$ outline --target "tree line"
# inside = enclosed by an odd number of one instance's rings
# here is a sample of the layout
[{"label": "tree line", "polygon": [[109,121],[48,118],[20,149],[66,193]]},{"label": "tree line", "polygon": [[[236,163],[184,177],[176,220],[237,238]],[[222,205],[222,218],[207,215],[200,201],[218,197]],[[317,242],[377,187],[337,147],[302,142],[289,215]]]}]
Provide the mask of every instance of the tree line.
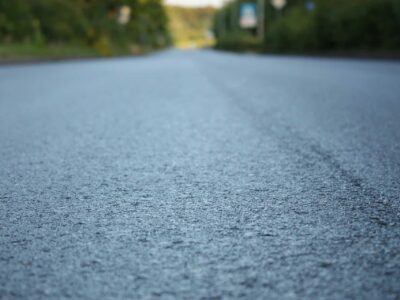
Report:
[{"label": "tree line", "polygon": [[169,27],[175,46],[185,48],[194,46],[198,47],[207,46],[211,46],[213,41],[211,33],[212,22],[215,11],[214,7],[191,7],[167,6],[167,10],[169,18]]},{"label": "tree line", "polygon": [[269,0],[264,0],[265,13],[265,21],[264,25],[265,33],[263,40],[256,36],[256,29],[243,29],[239,27],[240,7],[241,3],[253,3],[257,5],[261,1],[249,0],[235,0],[230,2],[217,12],[214,21],[214,29],[217,39],[217,47],[240,50],[249,49],[279,52],[339,52],[344,51],[367,52],[400,52],[400,0],[286,0],[287,4],[280,10],[276,9]]},{"label": "tree line", "polygon": [[3,45],[19,43],[42,45],[51,45],[74,44],[92,47],[100,54],[109,55],[119,52],[133,51],[140,48],[157,48],[166,46],[170,43],[170,39],[167,27],[167,15],[160,0],[0,0],[0,41]]}]

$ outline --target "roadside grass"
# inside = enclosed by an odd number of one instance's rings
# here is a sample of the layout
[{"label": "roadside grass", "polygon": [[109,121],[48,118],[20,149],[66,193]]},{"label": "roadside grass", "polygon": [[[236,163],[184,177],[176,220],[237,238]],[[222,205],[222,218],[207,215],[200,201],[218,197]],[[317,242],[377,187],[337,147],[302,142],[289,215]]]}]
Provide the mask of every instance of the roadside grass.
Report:
[{"label": "roadside grass", "polygon": [[217,40],[215,47],[217,49],[223,50],[227,50],[239,52],[263,52],[263,45],[260,40],[256,36],[252,36],[251,34],[240,32],[234,32],[225,35]]},{"label": "roadside grass", "polygon": [[100,47],[91,47],[83,45],[60,44],[48,45],[38,45],[26,43],[18,44],[13,43],[11,44],[0,44],[0,62],[26,62],[38,60],[68,59],[79,58],[124,56],[129,55],[140,55],[149,53],[157,49],[155,49],[148,47],[133,46],[129,47],[119,47],[115,45],[105,51]]},{"label": "roadside grass", "polygon": [[100,55],[92,48],[79,45],[52,45],[46,46],[30,44],[26,43],[27,44],[0,44],[0,60],[19,60],[42,59],[74,58],[87,57],[95,57]]}]

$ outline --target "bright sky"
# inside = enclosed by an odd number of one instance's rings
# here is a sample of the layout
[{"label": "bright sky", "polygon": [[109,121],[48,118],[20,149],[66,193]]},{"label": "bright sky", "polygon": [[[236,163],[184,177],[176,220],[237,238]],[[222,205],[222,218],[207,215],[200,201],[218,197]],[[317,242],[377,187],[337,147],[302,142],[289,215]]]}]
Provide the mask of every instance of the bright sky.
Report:
[{"label": "bright sky", "polygon": [[201,6],[213,6],[217,7],[221,6],[224,1],[225,0],[164,0],[164,3],[168,5],[188,6],[196,7]]}]

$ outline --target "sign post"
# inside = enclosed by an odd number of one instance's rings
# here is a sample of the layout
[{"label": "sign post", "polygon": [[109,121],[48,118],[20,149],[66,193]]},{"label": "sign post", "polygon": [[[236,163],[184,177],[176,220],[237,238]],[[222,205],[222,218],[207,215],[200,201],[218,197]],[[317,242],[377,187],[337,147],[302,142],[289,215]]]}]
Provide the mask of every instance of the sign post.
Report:
[{"label": "sign post", "polygon": [[265,28],[265,0],[258,0],[258,25],[257,32],[258,36],[262,43],[263,40],[264,42]]}]

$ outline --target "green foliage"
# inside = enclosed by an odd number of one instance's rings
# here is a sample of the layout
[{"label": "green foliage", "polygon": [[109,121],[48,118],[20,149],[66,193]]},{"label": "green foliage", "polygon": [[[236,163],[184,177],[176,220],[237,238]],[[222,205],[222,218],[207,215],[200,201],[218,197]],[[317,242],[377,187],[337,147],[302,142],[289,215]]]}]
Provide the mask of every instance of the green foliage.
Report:
[{"label": "green foliage", "polygon": [[[400,51],[400,0],[314,0],[315,10],[308,11],[305,5],[308,0],[288,0],[288,4],[280,13],[275,11],[267,0],[265,13],[266,19],[265,27],[266,31],[265,40],[258,42],[263,44],[263,49],[275,52],[310,52],[333,51],[361,51],[365,52],[378,51]],[[237,43],[243,43],[235,48],[246,48],[243,38],[238,37],[237,30],[229,26],[230,25],[228,10],[234,4],[230,3],[220,10],[214,23],[217,34],[217,45],[221,46],[228,45],[225,41],[224,35],[235,35]],[[249,32],[241,31],[243,36],[248,35]],[[240,0],[235,0],[236,5],[240,5]],[[227,48],[233,48],[232,42]],[[249,33],[255,35],[255,31]]]},{"label": "green foliage", "polygon": [[[63,44],[67,45],[74,44],[93,47],[100,55],[110,55],[121,52],[128,52],[132,47],[145,49],[163,47],[169,44],[169,37],[167,27],[167,17],[160,0],[21,0],[0,0],[0,42],[4,44],[17,43],[23,43],[39,45],[46,45]],[[129,21],[123,25],[117,20],[122,6],[128,6],[131,12]]]},{"label": "green foliage", "polygon": [[318,42],[317,49],[337,49],[341,50],[350,49],[375,49],[379,50],[390,49],[400,49],[400,2],[397,0],[337,0],[333,2],[317,0],[317,8],[313,17],[316,25],[315,36]]},{"label": "green foliage", "polygon": [[300,52],[316,48],[315,30],[316,28],[314,19],[310,17],[304,8],[299,6],[296,6],[287,11],[285,17],[280,18],[276,18],[274,22],[271,22],[269,29],[267,32],[266,46],[270,50],[276,52],[283,52],[287,51]]},{"label": "green foliage", "polygon": [[262,48],[262,42],[257,38],[255,29],[241,29],[239,25],[239,17],[240,5],[245,2],[247,3],[251,2],[256,3],[254,0],[252,1],[238,0],[240,1],[230,1],[216,13],[213,26],[214,32],[217,39],[216,48],[221,49],[228,49],[236,51],[260,51]]},{"label": "green foliage", "polygon": [[219,43],[223,41],[228,41],[228,40],[232,42],[236,39],[240,39],[244,41],[248,39],[249,31],[247,30],[241,30],[239,26],[239,8],[242,1],[230,1],[215,14],[213,27],[215,35]]}]

